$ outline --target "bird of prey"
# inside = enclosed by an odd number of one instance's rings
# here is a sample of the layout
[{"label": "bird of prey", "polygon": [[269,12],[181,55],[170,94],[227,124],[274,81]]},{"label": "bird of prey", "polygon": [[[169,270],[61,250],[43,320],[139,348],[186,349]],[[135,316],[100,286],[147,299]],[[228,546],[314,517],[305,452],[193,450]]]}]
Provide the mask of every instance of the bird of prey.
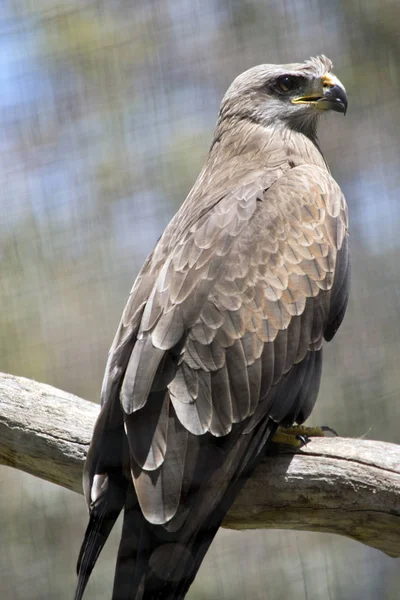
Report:
[{"label": "bird of prey", "polygon": [[327,111],[347,112],[346,89],[332,73],[332,62],[321,55],[301,63],[257,66],[236,77],[224,96],[207,161],[188,196],[164,232],[135,281],[109,354],[102,390],[102,408],[96,424],[84,470],[84,489],[91,516],[79,556],[76,600],[80,600],[91,571],[121,509],[125,509],[112,600],[174,600],[184,598],[215,535],[243,482],[248,478],[277,427],[303,423],[312,410],[319,389],[323,340],[331,340],[341,323],[347,306],[349,283],[348,223],[346,202],[321,153],[316,136],[318,118]]}]

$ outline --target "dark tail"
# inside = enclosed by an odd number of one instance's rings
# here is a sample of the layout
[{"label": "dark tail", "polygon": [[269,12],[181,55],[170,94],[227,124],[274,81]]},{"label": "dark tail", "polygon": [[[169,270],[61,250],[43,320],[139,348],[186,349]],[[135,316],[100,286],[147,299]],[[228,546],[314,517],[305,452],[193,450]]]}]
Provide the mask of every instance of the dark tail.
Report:
[{"label": "dark tail", "polygon": [[78,560],[77,567],[78,581],[76,590],[74,600],[81,600],[88,581],[99,555],[122,509],[125,503],[126,491],[128,480],[122,477],[116,477],[109,480],[107,484],[108,488],[106,493],[100,497],[98,501],[92,504],[90,511],[90,518],[81,548]]},{"label": "dark tail", "polygon": [[[89,578],[100,553],[125,503],[127,490],[129,483],[123,472],[122,459],[126,445],[120,407],[115,403],[110,403],[102,409],[96,423],[92,441],[86,460],[83,479],[86,501],[89,506],[90,517],[79,555],[77,566],[78,581],[74,600],[81,600]],[[92,500],[92,487],[97,490],[97,499]],[[92,484],[96,481],[96,485]]]},{"label": "dark tail", "polygon": [[202,477],[203,489],[198,489],[188,501],[190,509],[163,527],[152,525],[143,518],[133,487],[129,484],[126,498],[123,528],[116,568],[112,600],[179,600],[184,598],[198,571],[205,555],[228,510],[245,482],[257,464],[260,449],[275,429],[274,425],[265,423],[249,435],[242,435],[237,444],[236,460],[231,461],[231,453],[224,450],[224,454],[229,457],[229,466],[225,463],[218,471],[211,474],[207,485]]}]

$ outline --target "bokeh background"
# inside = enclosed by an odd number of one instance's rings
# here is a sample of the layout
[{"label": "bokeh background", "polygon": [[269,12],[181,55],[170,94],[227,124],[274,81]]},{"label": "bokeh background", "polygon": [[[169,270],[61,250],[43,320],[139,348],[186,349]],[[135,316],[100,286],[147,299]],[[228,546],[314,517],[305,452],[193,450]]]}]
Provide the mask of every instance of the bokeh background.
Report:
[{"label": "bokeh background", "polygon": [[[346,194],[350,209],[353,264],[352,298],[344,325],[325,355],[323,385],[312,423],[328,423],[344,435],[400,442],[400,318],[400,237],[399,120],[400,2],[394,0],[0,0],[0,370],[37,379],[97,402],[107,353],[133,280],[146,256],[188,192],[206,157],[221,97],[236,74],[256,64],[300,61],[323,51],[334,61],[335,71],[347,88],[350,102],[347,119],[333,113],[320,124],[320,142],[334,175]],[[400,598],[400,563],[358,543],[335,536],[279,531],[223,532],[219,533],[189,595],[189,599],[349,600],[394,600]],[[75,582],[75,563],[87,517],[83,497],[4,467],[0,471],[0,597],[10,600],[71,599]],[[117,541],[116,534],[102,555],[87,592],[86,599],[109,599]]]}]

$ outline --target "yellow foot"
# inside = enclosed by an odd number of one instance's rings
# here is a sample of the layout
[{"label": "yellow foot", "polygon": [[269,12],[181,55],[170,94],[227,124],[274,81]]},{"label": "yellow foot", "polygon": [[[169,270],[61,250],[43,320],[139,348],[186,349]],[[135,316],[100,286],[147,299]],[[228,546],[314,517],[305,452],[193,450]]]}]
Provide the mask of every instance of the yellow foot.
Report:
[{"label": "yellow foot", "polygon": [[325,437],[327,431],[336,435],[338,434],[335,431],[329,427],[325,426],[317,427],[310,427],[299,425],[286,428],[279,427],[270,441],[276,444],[281,444],[297,449],[302,447],[309,442],[311,437]]}]

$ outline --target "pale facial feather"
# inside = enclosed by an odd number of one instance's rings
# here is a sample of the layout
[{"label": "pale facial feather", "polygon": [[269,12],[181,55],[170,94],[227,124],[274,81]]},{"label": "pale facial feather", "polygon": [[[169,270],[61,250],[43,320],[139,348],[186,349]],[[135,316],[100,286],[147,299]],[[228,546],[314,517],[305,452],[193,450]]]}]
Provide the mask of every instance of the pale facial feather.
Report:
[{"label": "pale facial feather", "polygon": [[[225,120],[247,119],[265,127],[288,127],[300,131],[313,138],[316,134],[316,122],[321,112],[313,107],[305,104],[292,104],[291,99],[296,96],[322,92],[323,80],[324,75],[331,72],[332,62],[322,55],[300,63],[294,63],[283,65],[260,65],[252,68],[238,76],[233,82],[227,91],[221,103],[218,123],[221,124]],[[277,79],[284,75],[298,77],[300,87],[288,93],[281,93],[277,87]]]}]

